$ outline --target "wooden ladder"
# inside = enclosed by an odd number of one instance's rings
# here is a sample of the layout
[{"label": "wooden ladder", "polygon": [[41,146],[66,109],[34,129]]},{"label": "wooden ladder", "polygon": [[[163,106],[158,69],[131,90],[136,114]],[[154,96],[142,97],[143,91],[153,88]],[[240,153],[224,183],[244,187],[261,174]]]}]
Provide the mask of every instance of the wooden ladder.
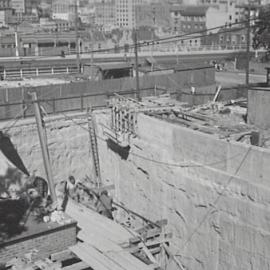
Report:
[{"label": "wooden ladder", "polygon": [[94,116],[91,109],[89,107],[88,112],[88,125],[89,133],[91,148],[92,155],[94,166],[95,173],[96,179],[96,184],[98,188],[101,186],[101,181],[100,166],[99,157],[97,140],[96,129],[95,117]]}]

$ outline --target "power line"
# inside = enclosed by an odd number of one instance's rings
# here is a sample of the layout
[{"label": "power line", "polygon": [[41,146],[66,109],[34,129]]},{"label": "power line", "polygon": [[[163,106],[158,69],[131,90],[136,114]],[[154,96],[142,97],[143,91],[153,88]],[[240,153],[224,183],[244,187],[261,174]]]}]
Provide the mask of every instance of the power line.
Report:
[{"label": "power line", "polygon": [[[182,247],[183,248],[185,248],[190,241],[192,240],[193,236],[197,233],[199,229],[206,220],[211,213],[213,208],[217,205],[220,199],[224,194],[230,184],[236,175],[237,175],[241,168],[248,156],[252,148],[250,146],[241,161],[234,174],[230,176],[226,184],[224,185],[222,190],[219,194],[215,200],[211,205],[211,207],[204,216],[198,225],[192,232],[184,243]],[[182,256],[179,254],[175,254],[175,256]]]},{"label": "power line", "polygon": [[[159,43],[163,44],[168,43],[173,43],[178,41],[198,38],[216,35],[224,33],[238,31],[246,28],[247,27],[233,29],[231,26],[244,24],[248,22],[248,20],[242,20],[244,21],[235,22],[235,23],[221,25],[216,27],[210,28],[183,34],[179,35],[170,36],[170,37],[161,38],[149,41],[141,42],[137,42],[137,46],[139,47],[143,47],[152,46],[152,43]],[[96,50],[92,50],[88,52],[82,52],[79,54],[99,53],[106,52],[115,51],[115,47],[108,48]],[[203,35],[193,36],[191,35],[197,34],[206,33],[210,31],[221,29],[223,29],[228,29],[228,30],[220,32],[214,33],[205,34]],[[135,48],[135,44],[128,44],[128,47],[131,49]],[[120,50],[125,50],[125,46],[120,46],[116,48]],[[255,21],[259,19],[259,17],[257,17],[249,20],[250,21]],[[48,56],[41,56],[38,58],[48,58]],[[269,15],[264,16],[268,18]],[[52,49],[47,50],[51,52]],[[68,55],[74,55],[74,53],[70,54]],[[182,39],[186,37],[189,37],[185,39]]]},{"label": "power line", "polygon": [[13,119],[8,122],[12,124],[8,125],[8,123],[6,126],[1,129],[5,131],[6,132],[7,132],[12,128],[13,128],[18,121],[22,118],[23,118],[24,115],[28,109],[29,109],[30,105],[28,105],[22,110],[24,111],[20,111]]},{"label": "power line", "polygon": [[[210,163],[202,164],[193,164],[195,163],[185,164],[173,163],[165,162],[153,159],[137,154],[133,152],[130,152],[130,155],[134,156],[146,161],[150,161],[151,162],[159,165],[163,165],[171,167],[186,168],[193,168],[208,167],[220,164],[227,161],[231,160],[239,156],[241,156],[241,154],[237,154],[222,160]],[[65,118],[71,121],[82,129],[88,132],[89,132],[88,128],[84,127],[80,122],[80,124],[75,121],[72,118],[72,117],[62,112],[60,112]],[[106,142],[107,141],[103,138],[99,136],[97,136],[98,139],[104,142]],[[44,101],[50,106],[54,106],[48,102]]]}]

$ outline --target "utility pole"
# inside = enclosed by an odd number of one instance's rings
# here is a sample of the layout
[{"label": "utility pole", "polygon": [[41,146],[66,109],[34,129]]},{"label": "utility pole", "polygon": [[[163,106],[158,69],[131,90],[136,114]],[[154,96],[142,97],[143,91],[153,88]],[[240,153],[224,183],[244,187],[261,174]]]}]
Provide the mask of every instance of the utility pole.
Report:
[{"label": "utility pole", "polygon": [[246,57],[246,86],[249,86],[249,75],[250,59],[250,29],[251,31],[250,22],[250,17],[251,7],[250,2],[249,0],[247,11],[247,40]]},{"label": "utility pole", "polygon": [[141,102],[140,91],[139,79],[138,62],[138,49],[137,38],[138,40],[137,35],[137,29],[135,29],[134,34],[134,43],[135,59],[135,63],[136,79],[136,96],[139,102],[140,100]]},{"label": "utility pole", "polygon": [[79,74],[81,71],[80,55],[80,51],[78,50],[80,50],[79,46],[80,48],[78,33],[78,9],[77,0],[74,0],[75,4],[74,6],[75,8],[75,27],[76,43],[76,52],[77,68]]},{"label": "utility pole", "polygon": [[19,43],[18,39],[17,24],[15,27],[15,34],[14,32],[15,36],[15,55],[18,59],[19,55]]},{"label": "utility pole", "polygon": [[250,59],[250,54],[251,36],[251,11],[255,11],[256,9],[260,8],[260,5],[258,5],[254,4],[254,3],[254,1],[249,0],[247,4],[237,6],[244,9],[247,14],[247,18],[246,31],[247,29],[246,36],[246,84],[248,87],[249,83],[249,77]]},{"label": "utility pole", "polygon": [[45,125],[43,118],[41,114],[39,103],[37,99],[37,95],[35,91],[34,93],[30,93],[34,106],[35,115],[40,143],[45,171],[49,186],[51,196],[52,200],[53,203],[57,202],[57,199],[54,184],[50,161],[48,148],[47,145],[47,139]]},{"label": "utility pole", "polygon": [[[153,22],[154,28],[151,34],[152,38],[151,55],[152,59],[153,58],[154,44],[154,35],[156,20],[156,14],[155,7],[152,12],[153,18]],[[153,69],[153,65],[152,63],[152,67]]]}]

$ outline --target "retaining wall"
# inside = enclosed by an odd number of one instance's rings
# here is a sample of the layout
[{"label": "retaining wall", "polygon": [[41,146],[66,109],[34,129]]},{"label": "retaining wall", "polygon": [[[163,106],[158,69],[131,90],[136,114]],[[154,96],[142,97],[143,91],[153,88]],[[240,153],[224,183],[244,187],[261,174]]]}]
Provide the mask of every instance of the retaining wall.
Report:
[{"label": "retaining wall", "polygon": [[[169,227],[173,232],[173,242],[180,260],[187,269],[249,269],[269,269],[270,263],[270,194],[269,167],[270,151],[265,149],[238,143],[223,141],[202,133],[144,115],[140,115],[138,119],[138,137],[131,140],[131,150],[127,161],[122,159],[108,148],[105,142],[100,142],[101,156],[107,157],[102,162],[103,179],[112,179],[116,187],[116,197],[128,207],[141,214],[153,220],[167,218],[169,222]],[[101,121],[107,124],[109,120],[101,117]]]}]

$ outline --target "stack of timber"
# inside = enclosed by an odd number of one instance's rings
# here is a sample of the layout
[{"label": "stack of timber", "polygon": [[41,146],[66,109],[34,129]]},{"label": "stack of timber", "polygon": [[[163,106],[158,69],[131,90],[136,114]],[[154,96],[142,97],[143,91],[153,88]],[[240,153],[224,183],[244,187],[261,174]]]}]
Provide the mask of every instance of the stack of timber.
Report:
[{"label": "stack of timber", "polygon": [[90,209],[78,204],[71,200],[69,200],[66,211],[68,215],[69,215],[78,222],[79,231],[77,237],[79,242],[74,246],[69,248],[73,253],[94,270],[135,270],[139,269],[144,270],[156,269],[160,267],[153,261],[152,254],[145,245],[141,248],[147,252],[146,256],[149,260],[149,264],[134,256],[127,247],[130,247],[130,242],[133,237],[139,235],[125,228],[116,222],[98,214]]}]

